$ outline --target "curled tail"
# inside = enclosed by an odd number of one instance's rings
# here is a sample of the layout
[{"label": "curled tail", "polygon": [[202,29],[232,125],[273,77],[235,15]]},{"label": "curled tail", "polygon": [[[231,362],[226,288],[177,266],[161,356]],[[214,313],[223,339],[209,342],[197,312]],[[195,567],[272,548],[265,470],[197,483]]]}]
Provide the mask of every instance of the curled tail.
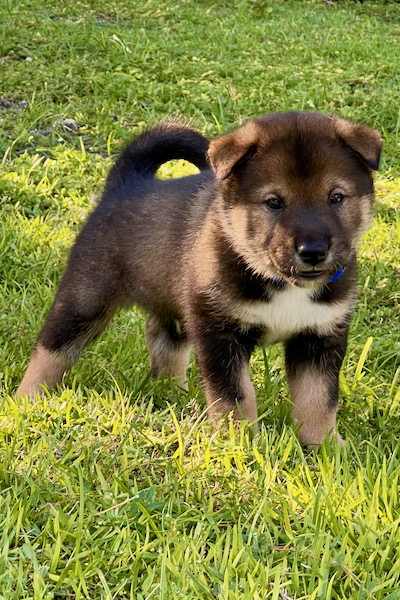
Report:
[{"label": "curled tail", "polygon": [[164,163],[174,159],[183,159],[193,164],[202,171],[209,168],[206,156],[209,144],[208,140],[201,134],[195,130],[182,124],[171,122],[161,122],[153,128],[137,137],[123,150],[110,172],[105,187],[105,193],[109,192],[127,185],[137,178],[152,178],[160,166]]}]

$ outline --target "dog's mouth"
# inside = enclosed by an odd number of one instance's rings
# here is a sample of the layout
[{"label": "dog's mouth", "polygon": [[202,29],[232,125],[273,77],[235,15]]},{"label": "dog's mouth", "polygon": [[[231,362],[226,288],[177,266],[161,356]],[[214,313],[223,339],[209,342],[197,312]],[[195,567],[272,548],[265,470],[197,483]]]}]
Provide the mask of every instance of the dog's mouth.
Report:
[{"label": "dog's mouth", "polygon": [[282,280],[275,278],[278,283],[282,283],[286,282],[296,286],[303,287],[312,287],[319,286],[331,281],[330,277],[332,277],[332,272],[327,269],[312,269],[299,271],[301,270],[292,271],[289,275],[286,274]]},{"label": "dog's mouth", "polygon": [[[318,267],[301,270],[297,267],[293,265],[288,269],[280,269],[278,265],[274,265],[276,269],[276,273],[271,277],[275,282],[282,285],[285,283],[301,287],[314,287],[333,282],[340,278],[343,274],[346,268],[344,264],[335,263],[334,265],[331,263],[324,265],[318,265]],[[335,265],[337,270],[333,271]],[[326,268],[321,268],[323,266]]]},{"label": "dog's mouth", "polygon": [[[321,269],[299,270],[291,268],[289,272],[285,270],[276,270],[278,271],[272,278],[276,283],[280,284],[289,283],[293,285],[299,285],[300,287],[307,286],[306,281],[314,281],[318,284],[325,280],[329,274],[328,270]],[[321,278],[321,282],[317,281]]]},{"label": "dog's mouth", "polygon": [[326,273],[324,270],[313,270],[309,271],[299,271],[297,276],[308,279],[313,279],[317,278]]}]

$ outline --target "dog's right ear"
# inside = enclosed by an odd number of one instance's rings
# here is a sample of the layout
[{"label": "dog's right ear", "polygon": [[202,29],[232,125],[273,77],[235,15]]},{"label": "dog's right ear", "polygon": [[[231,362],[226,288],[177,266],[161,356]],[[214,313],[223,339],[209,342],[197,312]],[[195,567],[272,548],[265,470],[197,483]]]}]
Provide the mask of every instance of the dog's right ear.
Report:
[{"label": "dog's right ear", "polygon": [[337,134],[342,141],[354,151],[365,164],[372,169],[377,170],[379,166],[379,162],[382,149],[382,138],[380,133],[376,130],[369,127],[351,122],[334,115],[333,121]]},{"label": "dog's right ear", "polygon": [[252,121],[250,121],[234,132],[222,136],[211,142],[208,151],[208,158],[212,168],[218,180],[224,180],[234,173],[256,153],[258,148],[258,130],[257,125]]}]

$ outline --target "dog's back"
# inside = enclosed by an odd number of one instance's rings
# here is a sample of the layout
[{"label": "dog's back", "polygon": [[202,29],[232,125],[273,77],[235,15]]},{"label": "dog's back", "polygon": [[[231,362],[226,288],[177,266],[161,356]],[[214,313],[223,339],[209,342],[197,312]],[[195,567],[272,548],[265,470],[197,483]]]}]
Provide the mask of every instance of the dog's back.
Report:
[{"label": "dog's back", "polygon": [[[190,210],[196,193],[211,176],[207,159],[208,140],[198,132],[180,123],[166,121],[157,125],[137,138],[124,149],[109,173],[100,202],[85,224],[71,252],[66,270],[43,328],[40,333],[29,367],[17,391],[18,395],[33,394],[42,389],[41,384],[53,385],[60,380],[64,372],[78,357],[85,345],[102,331],[119,307],[137,303],[161,318],[165,315],[169,327],[175,328],[174,323],[183,317],[175,294],[182,281],[181,264],[185,221],[196,219],[197,206]],[[204,173],[170,181],[155,180],[154,176],[161,164],[174,159],[184,159],[198,167]]]}]

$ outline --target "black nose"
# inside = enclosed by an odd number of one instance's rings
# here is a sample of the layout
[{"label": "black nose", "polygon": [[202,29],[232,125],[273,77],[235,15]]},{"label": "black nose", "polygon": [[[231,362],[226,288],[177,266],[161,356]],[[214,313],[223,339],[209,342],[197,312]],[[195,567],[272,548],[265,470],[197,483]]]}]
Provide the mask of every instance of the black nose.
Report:
[{"label": "black nose", "polygon": [[329,249],[329,245],[328,241],[322,240],[311,242],[307,242],[300,244],[297,249],[299,255],[303,262],[314,266],[324,261],[328,255]]}]

